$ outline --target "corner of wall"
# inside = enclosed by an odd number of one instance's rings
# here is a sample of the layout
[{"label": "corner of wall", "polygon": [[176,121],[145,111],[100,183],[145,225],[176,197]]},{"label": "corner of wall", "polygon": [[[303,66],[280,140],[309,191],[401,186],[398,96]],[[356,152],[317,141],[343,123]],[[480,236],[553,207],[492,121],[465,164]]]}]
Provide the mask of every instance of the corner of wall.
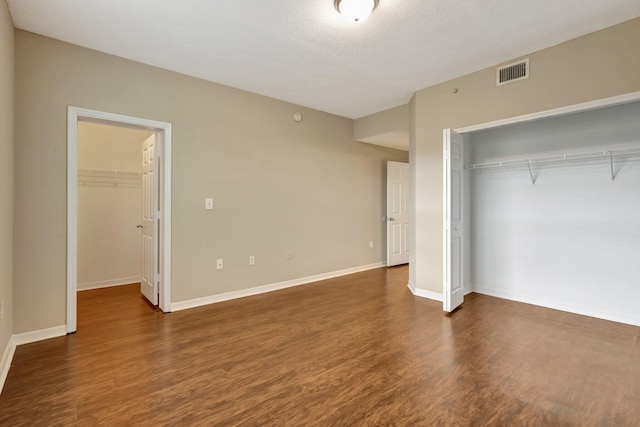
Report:
[{"label": "corner of wall", "polygon": [[[0,242],[0,350],[5,348],[5,357],[11,346],[11,337],[13,330],[13,246],[14,170],[13,166],[14,157],[15,97],[15,32],[11,16],[6,1],[0,4],[0,92],[8,94],[0,99]],[[5,368],[0,364],[0,373]],[[5,362],[4,355],[1,363]]]}]

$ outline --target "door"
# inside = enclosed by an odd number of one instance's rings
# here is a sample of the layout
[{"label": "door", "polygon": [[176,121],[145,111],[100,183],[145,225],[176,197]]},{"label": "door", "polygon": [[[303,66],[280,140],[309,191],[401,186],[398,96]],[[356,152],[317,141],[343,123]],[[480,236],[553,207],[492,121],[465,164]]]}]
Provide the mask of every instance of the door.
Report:
[{"label": "door", "polygon": [[142,243],[142,257],[141,292],[148,301],[154,305],[158,305],[158,283],[155,266],[157,265],[158,251],[156,243],[157,239],[157,231],[156,225],[158,217],[155,200],[155,195],[158,189],[157,168],[158,161],[157,156],[156,135],[152,135],[142,143],[142,219],[141,223]]},{"label": "door", "polygon": [[463,137],[451,129],[444,129],[444,165],[443,169],[444,173],[443,179],[444,187],[443,191],[444,197],[443,203],[444,231],[443,242],[444,260],[443,310],[452,313],[464,300],[463,281],[463,220],[462,216],[463,178]]},{"label": "door", "polygon": [[409,164],[400,162],[388,161],[387,164],[387,266],[391,266],[409,263],[409,247],[408,243],[409,229]]}]

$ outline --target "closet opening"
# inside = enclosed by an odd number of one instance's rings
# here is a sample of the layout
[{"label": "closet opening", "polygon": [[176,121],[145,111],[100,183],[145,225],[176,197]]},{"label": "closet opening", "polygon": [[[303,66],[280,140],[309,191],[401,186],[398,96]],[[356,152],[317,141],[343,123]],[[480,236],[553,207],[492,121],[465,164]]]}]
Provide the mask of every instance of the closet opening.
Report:
[{"label": "closet opening", "polygon": [[75,332],[77,327],[77,291],[138,283],[139,291],[150,304],[158,307],[164,312],[170,312],[170,252],[171,124],[70,107],[68,114],[68,171],[67,288],[67,333]]},{"label": "closet opening", "polygon": [[[443,286],[446,312],[461,303],[465,293],[474,292],[640,326],[640,289],[637,285],[640,269],[635,259],[640,251],[640,195],[638,188],[640,179],[640,92],[512,120],[445,132],[445,169],[444,234],[445,278]],[[461,149],[457,167],[454,147],[457,142]]]}]

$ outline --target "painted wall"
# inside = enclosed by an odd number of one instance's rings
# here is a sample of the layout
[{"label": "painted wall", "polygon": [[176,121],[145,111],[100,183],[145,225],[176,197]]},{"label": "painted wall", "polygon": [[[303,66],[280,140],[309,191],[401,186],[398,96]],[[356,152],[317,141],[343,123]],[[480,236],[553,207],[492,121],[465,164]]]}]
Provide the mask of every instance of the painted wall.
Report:
[{"label": "painted wall", "polygon": [[410,161],[413,171],[415,198],[414,214],[416,231],[414,246],[416,261],[410,267],[410,280],[417,288],[441,294],[443,273],[442,242],[442,134],[443,128],[459,128],[632,92],[640,91],[640,57],[637,53],[640,42],[640,18],[529,55],[531,74],[529,79],[495,87],[495,68],[486,69],[448,82],[418,91],[411,102],[412,126]]},{"label": "painted wall", "polygon": [[409,151],[409,105],[402,105],[354,120],[354,140],[376,144],[405,151]]},{"label": "painted wall", "polygon": [[[533,186],[527,167],[470,170],[470,231],[467,235],[470,247],[471,276],[469,282],[475,291],[574,312],[640,325],[640,265],[637,261],[640,250],[640,151],[636,156],[614,159],[615,181],[611,181],[610,161],[606,159],[548,164],[532,168],[537,180]],[[615,148],[640,147],[640,102],[470,134],[468,164],[605,150]]]},{"label": "painted wall", "polygon": [[[22,195],[16,200],[15,273],[16,334],[65,324],[66,266],[66,114],[68,105],[173,123],[173,228],[172,301],[177,302],[384,261],[385,161],[407,161],[407,153],[353,141],[354,121],[137,63],[26,32],[16,30],[16,193]],[[204,211],[204,198],[213,197],[215,210]],[[225,258],[225,270],[215,270],[216,258]],[[298,124],[291,117],[297,110],[305,116]],[[248,256],[256,256],[256,266],[248,267]],[[293,260],[286,260],[287,250],[293,250]],[[369,249],[369,240],[375,241],[375,248]],[[46,206],[46,217],[42,216],[42,206]]]},{"label": "painted wall", "polygon": [[14,29],[6,2],[0,2],[0,303],[4,306],[2,316],[0,320],[0,359],[9,341],[13,331],[13,208],[14,204],[13,179],[14,120]]},{"label": "painted wall", "polygon": [[[77,272],[78,290],[138,282],[140,278],[141,266],[141,231],[134,226],[141,222],[141,202],[142,192],[140,178],[123,178],[85,175],[80,174],[78,192],[78,267]],[[141,167],[141,143],[153,134],[151,132],[84,122],[79,122],[78,127],[78,168],[140,173]]]}]

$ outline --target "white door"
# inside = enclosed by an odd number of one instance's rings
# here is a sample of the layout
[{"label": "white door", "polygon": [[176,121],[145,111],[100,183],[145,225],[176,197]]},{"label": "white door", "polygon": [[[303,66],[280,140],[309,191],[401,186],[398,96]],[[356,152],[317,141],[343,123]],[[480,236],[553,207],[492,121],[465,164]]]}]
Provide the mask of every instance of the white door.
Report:
[{"label": "white door", "polygon": [[443,240],[444,258],[443,311],[451,312],[461,305],[464,299],[463,282],[463,223],[462,219],[463,173],[463,140],[461,136],[451,129],[444,129],[444,174],[443,178],[444,186],[444,207],[443,211],[444,221],[444,236]]},{"label": "white door", "polygon": [[156,135],[152,135],[142,143],[142,229],[142,260],[141,291],[145,298],[154,305],[158,305],[158,283],[156,271],[156,261],[158,258],[158,249],[156,244],[157,238],[157,225],[158,220],[157,209],[154,196],[158,191],[157,166],[158,160],[157,158]]},{"label": "white door", "polygon": [[409,246],[408,242],[409,230],[409,164],[400,162],[388,161],[387,164],[387,266],[392,266],[401,264],[405,264],[409,262]]}]

